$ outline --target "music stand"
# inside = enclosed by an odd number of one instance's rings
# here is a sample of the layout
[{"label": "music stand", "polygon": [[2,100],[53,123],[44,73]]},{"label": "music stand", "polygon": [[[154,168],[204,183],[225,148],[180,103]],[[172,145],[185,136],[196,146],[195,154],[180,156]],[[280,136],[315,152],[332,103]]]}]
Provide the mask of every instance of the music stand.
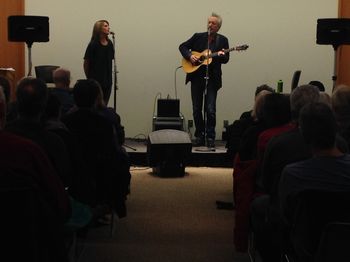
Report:
[{"label": "music stand", "polygon": [[8,40],[12,42],[26,42],[28,49],[28,66],[29,70],[28,72],[28,76],[31,76],[32,66],[31,47],[34,42],[49,42],[49,18],[42,16],[8,16]]},{"label": "music stand", "polygon": [[336,75],[337,71],[337,50],[340,45],[350,45],[350,19],[346,18],[327,18],[323,19],[317,19],[317,38],[316,43],[322,45],[332,45],[334,50],[334,73],[332,78],[333,82],[333,89],[335,88],[337,77]]}]

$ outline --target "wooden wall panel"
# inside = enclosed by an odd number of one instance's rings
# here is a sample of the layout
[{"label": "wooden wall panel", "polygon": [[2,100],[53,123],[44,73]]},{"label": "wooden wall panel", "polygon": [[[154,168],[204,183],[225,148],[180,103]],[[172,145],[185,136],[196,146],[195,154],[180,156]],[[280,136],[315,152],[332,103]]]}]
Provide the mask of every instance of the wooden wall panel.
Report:
[{"label": "wooden wall panel", "polygon": [[[14,68],[15,70],[14,78],[13,83],[14,84],[21,78],[25,75],[25,56],[25,43],[8,42],[8,25],[7,20],[8,16],[13,15],[24,15],[24,0],[1,0],[0,3],[1,16],[0,17],[0,68]],[[14,92],[12,92],[12,99],[14,96]]]},{"label": "wooden wall panel", "polygon": [[[343,45],[338,48],[337,55],[337,84],[345,84],[350,86],[350,45]],[[350,1],[348,0],[339,0],[339,18],[350,18]]]}]

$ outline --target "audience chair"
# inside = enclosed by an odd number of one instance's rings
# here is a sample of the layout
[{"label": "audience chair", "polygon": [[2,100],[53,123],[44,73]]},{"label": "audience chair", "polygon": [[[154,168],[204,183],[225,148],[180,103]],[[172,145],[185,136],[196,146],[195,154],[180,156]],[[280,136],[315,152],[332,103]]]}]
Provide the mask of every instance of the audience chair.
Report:
[{"label": "audience chair", "polygon": [[0,226],[2,249],[0,261],[6,261],[8,258],[12,261],[28,261],[33,262],[56,261],[66,261],[67,255],[64,245],[63,232],[55,217],[54,213],[49,205],[42,196],[39,189],[34,181],[28,176],[22,176],[12,173],[8,175],[1,174],[0,179],[0,203],[1,207]]},{"label": "audience chair", "polygon": [[324,262],[345,261],[350,261],[350,253],[348,249],[350,246],[350,223],[333,222],[328,224],[323,231],[318,249],[316,256],[315,262]]},{"label": "audience chair", "polygon": [[115,213],[113,210],[111,214],[111,218],[110,233],[110,237],[112,238],[114,234],[115,228]]},{"label": "audience chair", "polygon": [[293,91],[298,85],[301,73],[301,70],[296,70],[293,75],[291,83],[291,91]]},{"label": "audience chair", "polygon": [[255,262],[256,260],[257,255],[257,251],[255,245],[255,237],[254,233],[250,230],[248,238],[248,254],[250,261],[251,262]]},{"label": "audience chair", "polygon": [[[286,248],[285,257],[287,261],[293,261],[297,262],[312,261],[326,262],[325,257],[322,257],[322,251],[327,252],[327,256],[333,261],[350,261],[350,260],[335,260],[331,258],[338,256],[340,252],[346,252],[346,248],[341,251],[342,242],[346,242],[348,248],[350,240],[350,233],[341,232],[341,227],[350,232],[348,224],[350,221],[350,212],[349,208],[350,202],[350,192],[329,192],[313,190],[308,190],[299,193],[295,196],[291,196],[289,203],[295,203],[290,205],[290,226],[287,231]],[[331,252],[337,250],[338,254]],[[314,260],[317,256],[320,260]]]},{"label": "audience chair", "polygon": [[51,65],[42,65],[38,66],[35,66],[35,71],[36,77],[41,79],[46,83],[53,83],[53,74],[54,70],[55,70],[60,67],[59,66]]},{"label": "audience chair", "polygon": [[65,223],[64,228],[64,232],[66,248],[69,256],[70,262],[79,261],[79,255],[77,251],[78,233],[79,230],[83,230],[87,228],[92,219],[92,215],[91,208],[87,205],[80,202],[71,197],[70,196],[70,200],[72,212],[70,219]]}]

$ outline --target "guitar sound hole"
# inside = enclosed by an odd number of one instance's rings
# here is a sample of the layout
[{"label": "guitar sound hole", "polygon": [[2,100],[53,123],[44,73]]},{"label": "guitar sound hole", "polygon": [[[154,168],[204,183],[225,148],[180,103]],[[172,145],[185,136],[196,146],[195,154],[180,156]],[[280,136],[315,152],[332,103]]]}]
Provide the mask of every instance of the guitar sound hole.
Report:
[{"label": "guitar sound hole", "polygon": [[206,57],[202,56],[199,58],[198,64],[200,64],[204,62],[205,58]]}]

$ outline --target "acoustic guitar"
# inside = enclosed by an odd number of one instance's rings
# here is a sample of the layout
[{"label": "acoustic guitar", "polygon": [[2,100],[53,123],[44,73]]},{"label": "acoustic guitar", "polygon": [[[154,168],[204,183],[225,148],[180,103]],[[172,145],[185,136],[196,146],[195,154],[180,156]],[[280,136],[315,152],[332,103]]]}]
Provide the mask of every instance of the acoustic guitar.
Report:
[{"label": "acoustic guitar", "polygon": [[[211,50],[207,49],[201,52],[191,51],[192,55],[194,55],[198,58],[199,58],[198,62],[196,64],[192,64],[192,62],[191,61],[184,58],[182,60],[182,66],[183,70],[187,73],[191,73],[197,70],[200,66],[209,64],[212,62],[212,58],[216,56],[218,56],[219,51],[217,52],[212,53]],[[225,53],[227,53],[235,50],[236,51],[242,51],[247,50],[249,46],[245,44],[227,49],[221,50]]]}]

